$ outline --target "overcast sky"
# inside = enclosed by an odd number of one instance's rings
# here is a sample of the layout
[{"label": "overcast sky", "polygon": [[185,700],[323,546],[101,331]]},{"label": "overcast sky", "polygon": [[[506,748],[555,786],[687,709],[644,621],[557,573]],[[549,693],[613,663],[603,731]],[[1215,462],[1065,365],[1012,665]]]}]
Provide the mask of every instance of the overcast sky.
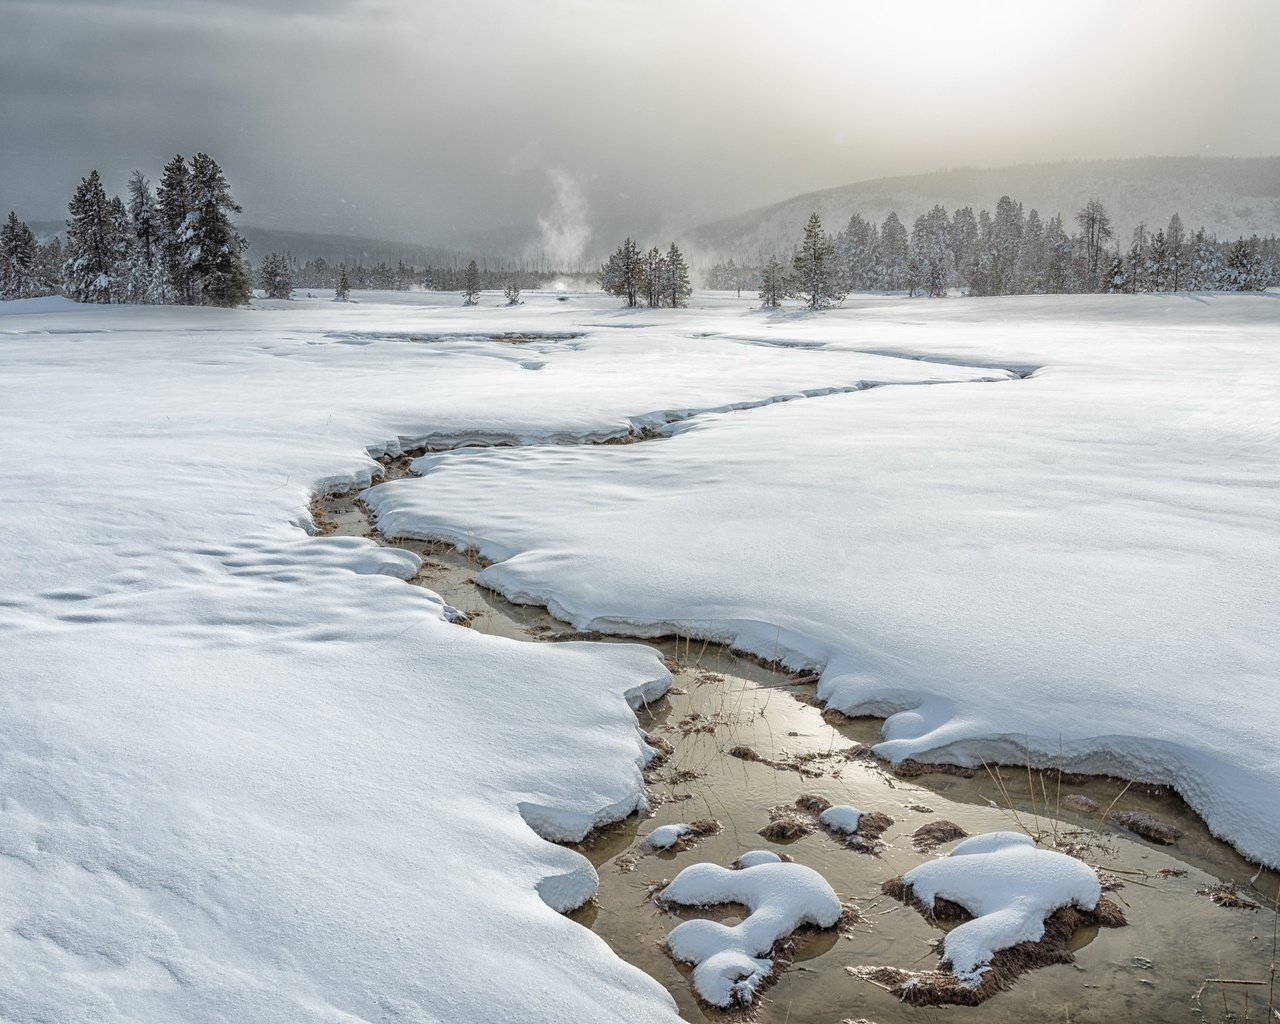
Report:
[{"label": "overcast sky", "polygon": [[1280,153],[1276,79],[1280,0],[892,0],[612,0],[0,0],[0,208],[30,220],[61,218],[78,179],[96,166],[114,191],[136,166],[154,179],[170,155],[206,150],[222,163],[249,224],[353,232],[446,245],[452,236],[510,223],[531,223],[559,197],[596,218],[665,215],[674,223],[693,223],[808,191],[877,176],[1056,159],[1151,155],[1267,155]]}]

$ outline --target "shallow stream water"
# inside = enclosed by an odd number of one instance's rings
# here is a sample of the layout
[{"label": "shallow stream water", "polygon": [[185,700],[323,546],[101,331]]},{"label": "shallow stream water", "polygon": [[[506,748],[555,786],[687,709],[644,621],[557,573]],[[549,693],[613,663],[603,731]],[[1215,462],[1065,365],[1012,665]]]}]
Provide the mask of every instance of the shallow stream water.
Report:
[{"label": "shallow stream water", "polygon": [[[598,898],[571,916],[603,937],[619,956],[651,974],[669,990],[688,1021],[725,1019],[693,998],[686,966],[672,961],[661,943],[679,919],[650,897],[658,885],[699,860],[728,865],[749,849],[773,849],[819,871],[843,898],[859,907],[864,921],[843,937],[834,930],[807,935],[752,1017],[765,1022],[838,1022],[863,1018],[876,1022],[1060,1022],[1280,1020],[1269,1015],[1276,929],[1273,911],[1221,908],[1196,890],[1231,882],[1259,903],[1275,901],[1280,875],[1262,872],[1209,834],[1202,821],[1172,792],[1106,778],[1064,781],[1019,766],[977,771],[970,779],[940,772],[902,779],[873,759],[845,757],[852,745],[877,742],[881,721],[825,715],[813,705],[814,683],[718,645],[676,637],[649,641],[675,670],[672,694],[638,714],[642,728],[672,745],[673,755],[648,775],[653,812],[597,831],[581,848],[600,871]],[[938,926],[880,892],[881,883],[936,855],[914,850],[910,833],[939,818],[955,822],[967,831],[1026,830],[1076,850],[1084,859],[1125,884],[1108,896],[1126,910],[1128,927],[1076,932],[1074,964],[1037,969],[980,1007],[910,1007],[872,983],[849,976],[846,966],[886,964],[920,971],[935,966]],[[416,541],[391,541],[425,558],[415,580],[470,616],[470,629],[527,641],[583,639],[541,607],[513,604],[474,583],[483,565],[446,545]],[[807,792],[894,818],[877,855],[849,850],[819,830],[790,844],[770,843],[756,833],[769,822],[769,809]],[[1070,794],[1084,794],[1107,808],[1148,812],[1184,833],[1172,847],[1144,841],[1095,813],[1080,813],[1061,803]],[[316,503],[317,519],[328,532],[378,538],[355,493],[325,497]],[[647,851],[643,838],[661,824],[716,818],[724,828],[681,854]],[[744,744],[777,765],[743,760],[727,752]],[[601,642],[636,640],[592,635]]]}]

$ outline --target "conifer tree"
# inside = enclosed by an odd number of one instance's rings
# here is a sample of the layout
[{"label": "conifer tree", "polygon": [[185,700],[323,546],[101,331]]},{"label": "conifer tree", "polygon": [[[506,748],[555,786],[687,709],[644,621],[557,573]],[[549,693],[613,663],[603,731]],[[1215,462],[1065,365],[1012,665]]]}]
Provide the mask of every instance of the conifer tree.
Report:
[{"label": "conifer tree", "polygon": [[248,245],[237,232],[229,216],[242,210],[232,197],[226,178],[217,163],[205,153],[199,153],[190,161],[188,256],[197,302],[204,305],[235,306],[245,303],[252,293],[252,279],[243,254]]},{"label": "conifer tree", "polygon": [[663,300],[665,268],[665,258],[659,249],[654,245],[644,256],[641,267],[642,279],[642,289],[648,306],[652,308],[661,305]]},{"label": "conifer tree", "polygon": [[157,248],[164,267],[164,275],[173,302],[191,305],[196,301],[191,240],[194,217],[192,210],[190,171],[184,159],[179,153],[165,165],[156,193]]},{"label": "conifer tree", "polygon": [[291,300],[294,288],[294,277],[286,257],[282,253],[274,252],[264,257],[258,269],[258,281],[267,298]]},{"label": "conifer tree", "polygon": [[481,288],[480,272],[475,260],[473,258],[465,269],[463,279],[464,305],[470,306],[477,305]]},{"label": "conifer tree", "polygon": [[513,306],[521,303],[520,295],[521,290],[517,282],[513,280],[506,285],[504,289],[504,297],[506,298],[508,305]]},{"label": "conifer tree", "polygon": [[964,289],[970,289],[977,254],[978,232],[978,222],[971,205],[955,210],[950,229],[949,244],[954,260],[957,283]]},{"label": "conifer tree", "polygon": [[1163,291],[1169,271],[1168,262],[1169,257],[1165,235],[1163,230],[1158,230],[1152,238],[1146,255],[1145,269],[1151,290],[1157,292]]},{"label": "conifer tree", "polygon": [[781,301],[787,290],[787,285],[784,267],[772,254],[762,271],[761,279],[762,285],[759,295],[763,308],[777,308],[781,305]]},{"label": "conifer tree", "polygon": [[1188,257],[1186,236],[1180,216],[1176,211],[1171,217],[1165,235],[1167,250],[1167,276],[1170,290],[1177,291],[1184,287]]},{"label": "conifer tree", "polygon": [[909,289],[912,293],[917,289],[932,297],[945,296],[951,275],[953,262],[948,240],[950,232],[950,221],[944,208],[936,204],[931,211],[918,217],[913,226],[908,252]]},{"label": "conifer tree", "polygon": [[909,249],[908,233],[895,212],[890,212],[885,219],[880,231],[879,242],[880,261],[877,271],[877,285],[882,291],[889,292],[905,290],[907,282],[907,265]]},{"label": "conifer tree", "polygon": [[39,250],[33,231],[23,222],[18,220],[15,212],[11,211],[6,222],[0,228],[0,300],[28,298],[41,294],[39,278]]},{"label": "conifer tree", "polygon": [[643,261],[637,245],[629,236],[601,269],[598,280],[603,291],[608,294],[624,297],[628,308],[636,307],[643,283]]},{"label": "conifer tree", "polygon": [[350,300],[350,285],[347,270],[345,264],[339,264],[335,289],[334,300],[346,302]]},{"label": "conifer tree", "polygon": [[664,270],[663,297],[664,303],[672,308],[684,308],[687,304],[687,300],[692,293],[688,267],[681,252],[674,241],[672,242],[664,260]]},{"label": "conifer tree", "polygon": [[122,271],[122,249],[128,239],[116,236],[117,224],[97,171],[82,180],[68,206],[70,218],[67,222],[66,243],[63,275],[66,292],[75,301],[89,303],[108,303],[118,296],[118,279]]},{"label": "conifer tree", "polygon": [[816,310],[823,309],[842,299],[845,293],[841,287],[837,268],[834,242],[823,230],[819,216],[814,211],[806,224],[801,244],[793,258],[791,285],[792,293],[801,299],[808,308]]},{"label": "conifer tree", "polygon": [[63,287],[63,272],[64,258],[61,240],[56,236],[48,242],[38,247],[37,266],[37,295],[49,295],[61,293]]}]

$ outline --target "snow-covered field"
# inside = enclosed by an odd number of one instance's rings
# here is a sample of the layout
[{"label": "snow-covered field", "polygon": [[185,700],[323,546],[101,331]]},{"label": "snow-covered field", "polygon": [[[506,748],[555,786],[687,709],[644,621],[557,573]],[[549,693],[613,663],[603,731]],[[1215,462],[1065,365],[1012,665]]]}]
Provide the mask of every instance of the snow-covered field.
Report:
[{"label": "snow-covered field", "polygon": [[[726,295],[688,311],[619,311],[611,298],[533,295],[523,307],[462,309],[454,296],[384,295],[349,305],[303,300],[242,311],[79,307],[56,299],[0,304],[0,461],[7,485],[0,584],[0,922],[0,1018],[22,1020],[342,1021],[669,1020],[676,1010],[660,987],[554,910],[586,899],[595,877],[584,858],[539,838],[570,839],[639,805],[645,749],[627,703],[667,685],[662,662],[644,647],[517,644],[450,625],[429,593],[399,581],[416,569],[407,555],[360,541],[307,536],[312,494],[370,480],[376,454],[430,441],[505,440],[522,447],[461,451],[420,460],[425,476],[371,492],[384,529],[445,536],[499,560],[482,577],[512,596],[545,601],[574,622],[645,633],[667,623],[825,669],[821,692],[841,709],[891,712],[884,754],[1041,759],[1173,782],[1220,833],[1255,857],[1280,865],[1276,585],[1280,575],[1280,298],[1270,296],[857,300],[824,316],[768,315]],[[671,438],[619,447],[571,445],[690,415]],[[519,344],[484,339],[490,332],[553,335]]]}]

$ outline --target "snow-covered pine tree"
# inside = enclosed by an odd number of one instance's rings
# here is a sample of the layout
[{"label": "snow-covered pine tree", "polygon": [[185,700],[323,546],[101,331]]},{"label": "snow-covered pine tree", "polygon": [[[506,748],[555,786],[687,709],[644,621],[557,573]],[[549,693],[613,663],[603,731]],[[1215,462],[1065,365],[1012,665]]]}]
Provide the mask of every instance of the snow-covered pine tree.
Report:
[{"label": "snow-covered pine tree", "polygon": [[1195,291],[1218,290],[1223,286],[1225,267],[1221,251],[1214,239],[1209,238],[1202,226],[1194,235],[1191,245],[1188,288]]},{"label": "snow-covered pine tree", "polygon": [[1005,195],[998,200],[996,211],[991,223],[990,238],[990,249],[991,261],[988,273],[989,294],[1004,295],[1018,291],[1018,267],[1021,260],[1025,223],[1022,204]]},{"label": "snow-covered pine tree", "polygon": [[517,282],[512,279],[504,288],[504,297],[506,298],[508,305],[513,306],[521,303],[520,295],[521,290]]},{"label": "snow-covered pine tree", "polygon": [[603,291],[608,294],[624,297],[628,308],[636,307],[643,283],[643,260],[636,242],[629,236],[601,269],[598,280]]},{"label": "snow-covered pine tree", "polygon": [[692,291],[688,266],[676,243],[673,240],[664,259],[663,302],[672,308],[684,308]]},{"label": "snow-covered pine tree", "polygon": [[1028,214],[1024,226],[1021,251],[1015,274],[1017,292],[1021,294],[1041,294],[1046,290],[1045,280],[1048,257],[1044,225],[1037,210],[1033,208]]},{"label": "snow-covered pine tree", "polygon": [[294,277],[287,258],[279,252],[271,252],[263,258],[258,269],[258,282],[268,299],[291,299],[294,288]]},{"label": "snow-covered pine tree", "polygon": [[1108,272],[1106,277],[1107,291],[1121,293],[1128,291],[1129,279],[1125,267],[1125,261],[1117,251],[1111,259]]},{"label": "snow-covered pine tree", "polygon": [[1169,275],[1168,258],[1168,252],[1164,230],[1159,230],[1151,237],[1144,267],[1151,290],[1157,292],[1165,290],[1166,279]]},{"label": "snow-covered pine tree", "polygon": [[836,238],[836,257],[840,283],[846,292],[871,290],[876,287],[875,270],[877,257],[878,237],[876,226],[857,213],[853,213],[845,228]]},{"label": "snow-covered pine tree", "polygon": [[192,235],[194,218],[191,195],[191,174],[185,159],[179,153],[165,165],[156,193],[156,240],[170,301],[182,304],[195,304],[196,298],[193,272],[194,258]]},{"label": "snow-covered pine tree", "polygon": [[248,245],[238,233],[230,217],[242,210],[234,200],[222,170],[213,158],[202,152],[190,160],[189,201],[189,261],[197,304],[231,307],[244,304],[252,294],[252,278],[243,254]]},{"label": "snow-covered pine tree", "polygon": [[971,206],[966,206],[956,210],[953,215],[949,235],[949,246],[952,252],[955,265],[956,281],[959,287],[970,291],[977,251],[978,233],[978,221]]},{"label": "snow-covered pine tree", "polygon": [[6,222],[0,228],[0,300],[29,298],[41,294],[39,278],[39,248],[34,234],[25,222],[19,221],[15,212],[11,211]]},{"label": "snow-covered pine tree", "polygon": [[346,302],[350,300],[350,285],[348,273],[345,264],[339,264],[336,279],[334,300]]},{"label": "snow-covered pine tree", "polygon": [[1237,291],[1247,291],[1258,290],[1265,286],[1263,282],[1258,257],[1258,236],[1254,235],[1249,239],[1239,238],[1232,246],[1226,265],[1225,280],[1228,288]]},{"label": "snow-covered pine tree", "polygon": [[950,223],[946,210],[941,205],[935,205],[931,211],[918,217],[913,226],[909,247],[908,260],[909,272],[912,279],[908,283],[911,291],[919,290],[924,294],[933,297],[945,296],[952,273],[953,259],[949,245]]},{"label": "snow-covered pine tree", "polygon": [[38,295],[50,295],[62,293],[63,288],[63,270],[64,258],[61,240],[56,236],[38,248],[37,269]]},{"label": "snow-covered pine tree", "polygon": [[794,254],[791,281],[791,292],[803,301],[808,308],[816,310],[824,309],[844,298],[845,292],[841,285],[836,259],[834,242],[823,230],[818,214],[813,212],[807,222],[800,246]]},{"label": "snow-covered pine tree", "polygon": [[471,259],[468,264],[463,275],[462,290],[464,294],[464,305],[469,306],[477,305],[481,289],[480,272],[475,260]]},{"label": "snow-covered pine tree", "polygon": [[1130,294],[1135,294],[1141,291],[1146,291],[1146,276],[1145,271],[1146,257],[1141,244],[1136,236],[1125,260],[1125,270],[1127,289]]},{"label": "snow-covered pine tree", "polygon": [[771,255],[761,274],[761,289],[759,293],[763,308],[778,308],[787,290],[786,276],[784,266],[775,256]]},{"label": "snow-covered pine tree", "polygon": [[124,272],[123,251],[128,239],[117,235],[118,229],[111,202],[107,198],[98,173],[96,169],[82,180],[69,204],[63,274],[66,293],[75,301],[89,303],[108,303],[118,296],[121,290],[120,277]]},{"label": "snow-covered pine tree", "polygon": [[113,276],[110,299],[114,303],[126,303],[132,301],[130,293],[131,255],[133,243],[132,231],[126,206],[118,195],[108,200],[109,240],[112,251],[112,262],[118,269]]},{"label": "snow-covered pine tree", "polygon": [[1186,234],[1179,214],[1174,212],[1165,231],[1165,238],[1167,250],[1167,283],[1170,290],[1177,291],[1185,287],[1185,282],[1188,259],[1188,250]]},{"label": "snow-covered pine tree", "polygon": [[1085,284],[1088,291],[1105,290],[1105,283],[1102,279],[1104,268],[1102,264],[1103,247],[1113,236],[1113,230],[1110,218],[1100,200],[1091,197],[1083,208],[1076,215],[1077,222],[1082,229],[1083,237],[1086,279]]},{"label": "snow-covered pine tree", "polygon": [[879,236],[879,261],[876,274],[878,288],[887,293],[906,289],[907,280],[907,266],[909,243],[907,232],[895,212],[891,211],[884,220]]},{"label": "snow-covered pine tree", "polygon": [[642,289],[647,305],[652,308],[661,305],[663,301],[663,281],[665,274],[665,257],[655,245],[644,255],[642,263]]}]

